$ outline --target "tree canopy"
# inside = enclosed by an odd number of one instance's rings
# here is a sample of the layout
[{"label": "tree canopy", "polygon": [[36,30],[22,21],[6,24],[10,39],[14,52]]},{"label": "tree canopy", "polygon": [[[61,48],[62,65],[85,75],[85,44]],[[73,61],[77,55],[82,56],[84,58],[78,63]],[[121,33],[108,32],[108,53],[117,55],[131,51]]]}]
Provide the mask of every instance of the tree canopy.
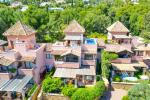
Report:
[{"label": "tree canopy", "polygon": [[[16,8],[11,8],[5,5],[0,5],[0,24],[1,22],[0,29],[0,33],[2,34],[5,31],[18,20],[22,20],[21,21],[37,30],[37,41],[40,42],[55,42],[55,41],[63,39],[64,34],[63,31],[66,26],[74,19],[78,21],[86,30],[86,35],[89,35],[93,33],[103,33],[103,34],[107,33],[106,28],[116,21],[119,20],[129,29],[133,36],[134,35],[139,35],[143,33],[143,31],[149,32],[150,23],[150,5],[149,0],[140,0],[140,3],[137,5],[135,5],[130,2],[123,2],[123,0],[91,0],[88,5],[80,0],[74,0],[73,5],[73,6],[69,4],[72,3],[72,0],[64,4],[52,4],[49,6],[41,7],[37,4],[44,1],[45,0],[22,0],[23,4],[28,4],[29,8],[25,11],[23,13],[20,9],[20,7]],[[49,10],[50,7],[60,7],[64,9],[65,10]],[[4,38],[1,34],[0,39]]]},{"label": "tree canopy", "polygon": [[150,92],[150,86],[147,84],[139,84],[137,85],[136,85],[129,90],[128,93],[129,100],[150,100],[150,94],[149,96]]}]

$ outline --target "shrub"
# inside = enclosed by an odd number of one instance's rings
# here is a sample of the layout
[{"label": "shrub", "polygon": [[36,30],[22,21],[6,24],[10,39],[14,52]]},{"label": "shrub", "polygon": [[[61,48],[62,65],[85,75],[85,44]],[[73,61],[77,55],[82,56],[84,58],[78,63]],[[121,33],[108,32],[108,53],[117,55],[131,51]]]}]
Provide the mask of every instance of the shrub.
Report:
[{"label": "shrub", "polygon": [[96,81],[100,81],[100,75],[97,75],[96,77]]},{"label": "shrub", "polygon": [[111,61],[118,58],[118,55],[114,53],[110,53],[106,51],[103,50],[101,53],[101,59],[102,57],[101,62],[101,64],[102,76],[108,78],[109,76],[111,64]]},{"label": "shrub", "polygon": [[48,77],[52,77],[56,69],[54,68],[56,67],[54,67],[50,70],[51,71],[46,74],[46,79]]},{"label": "shrub", "polygon": [[115,76],[113,79],[113,81],[117,82],[121,82],[121,80],[120,76]]},{"label": "shrub", "polygon": [[73,93],[78,89],[76,88],[72,85],[66,85],[62,90],[62,94],[66,96],[70,97],[74,94]]},{"label": "shrub", "polygon": [[129,97],[127,96],[123,96],[122,100],[129,100]]},{"label": "shrub", "polygon": [[95,97],[102,96],[104,91],[105,91],[105,85],[103,81],[98,81],[94,87],[94,91]]},{"label": "shrub", "polygon": [[81,88],[79,89],[72,95],[71,100],[93,100],[101,96],[102,96],[102,95],[105,90],[105,86],[103,81],[99,81],[99,83],[98,81],[94,87],[86,88]]},{"label": "shrub", "polygon": [[12,68],[8,70],[12,73],[14,73],[18,70],[16,68]]},{"label": "shrub", "polygon": [[37,84],[34,84],[33,86],[29,91],[27,95],[30,97],[33,93],[37,87]]},{"label": "shrub", "polygon": [[91,93],[91,87],[90,89],[88,88],[80,88],[72,95],[71,100],[94,100],[94,99]]},{"label": "shrub", "polygon": [[137,84],[139,85],[134,85],[128,92],[129,99],[134,100],[150,100],[150,86],[147,84]]},{"label": "shrub", "polygon": [[42,87],[44,92],[53,93],[59,93],[61,90],[62,82],[60,78],[55,78],[47,77],[43,82]]}]

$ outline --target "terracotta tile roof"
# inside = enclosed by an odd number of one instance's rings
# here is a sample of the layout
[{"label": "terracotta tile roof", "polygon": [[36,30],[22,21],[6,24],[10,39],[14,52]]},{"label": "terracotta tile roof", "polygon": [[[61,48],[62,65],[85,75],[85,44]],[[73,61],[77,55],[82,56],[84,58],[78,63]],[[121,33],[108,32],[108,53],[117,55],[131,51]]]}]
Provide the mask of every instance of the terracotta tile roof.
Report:
[{"label": "terracotta tile roof", "polygon": [[109,31],[112,32],[129,32],[129,30],[119,21],[116,22],[106,29]]},{"label": "terracotta tile roof", "polygon": [[56,55],[60,55],[66,52],[66,50],[53,50],[52,49],[51,54]]},{"label": "terracotta tile roof", "polygon": [[80,33],[80,34],[85,32],[85,29],[75,20],[74,20],[65,28],[64,33],[78,33],[76,34]]},{"label": "terracotta tile roof", "polygon": [[125,45],[113,44],[106,44],[105,48],[106,46],[105,50],[109,52],[113,52],[118,53],[124,51],[128,51],[132,53],[131,46],[130,44]]},{"label": "terracotta tile roof", "polygon": [[112,63],[113,68],[114,70],[125,71],[136,71],[136,69],[132,66],[129,64],[120,64]]},{"label": "terracotta tile roof", "polygon": [[48,51],[52,51],[52,44],[50,43],[46,43],[46,49],[44,50]]},{"label": "terracotta tile roof", "polygon": [[34,31],[36,30],[34,30],[30,27],[23,24],[19,21],[16,23],[5,32],[3,34],[4,36],[11,35],[21,35],[25,36],[30,35],[36,32]]},{"label": "terracotta tile roof", "polygon": [[78,50],[73,49],[69,50],[66,52],[60,55],[63,56],[68,54],[72,54],[77,56],[81,56],[81,52]]},{"label": "terracotta tile roof", "polygon": [[8,41],[0,40],[0,46],[6,44],[7,42]]},{"label": "terracotta tile roof", "polygon": [[136,47],[145,43],[143,41],[145,40],[143,38],[136,36],[132,36],[132,41],[131,42],[133,47]]},{"label": "terracotta tile roof", "polygon": [[98,46],[100,46],[104,47],[105,45],[105,41],[102,39],[97,39]]},{"label": "terracotta tile roof", "polygon": [[131,58],[117,58],[117,59],[110,61],[113,63],[128,63],[126,64],[131,63]]},{"label": "terracotta tile roof", "polygon": [[22,58],[18,61],[29,61],[34,62],[35,61],[35,57],[28,56],[25,56],[21,57]]},{"label": "terracotta tile roof", "polygon": [[1,56],[0,59],[0,65],[7,66],[8,66],[15,62],[14,60],[5,58],[6,57]]},{"label": "terracotta tile roof", "polygon": [[90,68],[80,68],[76,69],[70,68],[56,68],[56,70],[53,76],[54,77],[67,78],[76,78],[77,75],[96,75],[95,68],[94,66],[90,66]]},{"label": "terracotta tile roof", "polygon": [[141,45],[140,45],[136,47],[135,46],[135,50],[144,51],[150,51],[150,44],[146,46],[145,45],[145,44]]},{"label": "terracotta tile roof", "polygon": [[148,68],[148,64],[147,66],[144,62],[136,62],[134,63],[130,63],[128,64],[124,63],[118,64],[120,63],[111,63],[113,67],[114,70],[127,71],[136,71],[135,67],[136,68]]}]

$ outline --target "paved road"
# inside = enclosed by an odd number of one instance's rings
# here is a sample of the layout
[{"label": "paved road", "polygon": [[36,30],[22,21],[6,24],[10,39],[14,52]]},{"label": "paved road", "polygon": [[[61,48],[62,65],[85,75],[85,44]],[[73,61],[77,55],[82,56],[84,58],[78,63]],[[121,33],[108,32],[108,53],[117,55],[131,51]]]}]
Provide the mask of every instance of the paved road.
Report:
[{"label": "paved road", "polygon": [[100,100],[122,100],[122,97],[126,95],[127,95],[127,91],[125,90],[120,89],[116,89],[113,91],[109,91],[105,92],[105,93],[102,99]]}]

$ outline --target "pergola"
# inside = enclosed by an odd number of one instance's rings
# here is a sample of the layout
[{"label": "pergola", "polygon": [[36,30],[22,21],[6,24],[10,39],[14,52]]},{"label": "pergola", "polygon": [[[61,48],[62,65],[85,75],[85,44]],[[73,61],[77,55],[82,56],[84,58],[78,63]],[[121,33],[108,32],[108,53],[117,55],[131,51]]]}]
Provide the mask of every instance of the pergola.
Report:
[{"label": "pergola", "polygon": [[0,92],[7,92],[7,97],[10,98],[11,98],[11,92],[15,92],[20,93],[22,94],[22,98],[24,98],[25,94],[26,87],[29,82],[32,78],[31,76],[18,76],[14,78],[9,80],[0,80]]}]

